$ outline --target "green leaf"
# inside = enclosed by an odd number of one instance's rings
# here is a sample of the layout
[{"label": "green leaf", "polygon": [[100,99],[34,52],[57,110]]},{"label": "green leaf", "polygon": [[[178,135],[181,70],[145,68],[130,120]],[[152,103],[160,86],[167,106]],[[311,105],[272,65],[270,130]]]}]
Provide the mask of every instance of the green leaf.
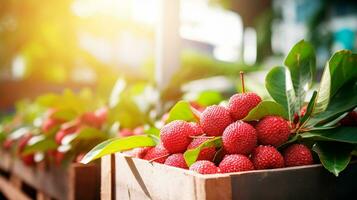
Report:
[{"label": "green leaf", "polygon": [[285,60],[284,64],[289,68],[295,92],[297,99],[297,107],[300,108],[303,106],[307,90],[311,87],[315,76],[316,70],[316,59],[314,47],[309,43],[302,40],[295,45],[290,51]]},{"label": "green leaf", "polygon": [[192,165],[197,160],[198,156],[202,149],[207,147],[211,147],[213,146],[217,148],[222,146],[222,141],[221,137],[216,137],[212,139],[210,139],[204,142],[194,149],[187,150],[184,154],[184,158],[188,166]]},{"label": "green leaf", "polygon": [[170,109],[169,116],[167,122],[168,123],[175,120],[194,121],[196,122],[197,120],[191,108],[191,105],[186,101],[180,101],[176,103],[171,110]]},{"label": "green leaf", "polygon": [[98,140],[102,140],[102,141],[108,138],[107,134],[95,128],[85,126],[87,127],[82,127],[79,131],[73,134],[70,134],[64,137],[62,141],[62,144],[67,144],[80,141],[83,140],[91,140],[95,139]]},{"label": "green leaf", "polygon": [[290,121],[293,121],[294,115],[294,113],[298,111],[298,109],[296,106],[296,98],[289,70],[287,68],[279,66],[272,69],[267,75],[265,81],[265,85],[269,93],[274,100],[285,108],[288,113],[288,117]]},{"label": "green leaf", "polygon": [[303,117],[300,119],[300,123],[302,128],[304,127],[304,123],[309,119],[313,111],[315,105],[316,95],[317,97],[317,93],[315,90],[312,96],[306,109],[306,111]]},{"label": "green leaf", "polygon": [[51,117],[58,119],[63,119],[61,120],[69,121],[73,119],[78,116],[78,112],[77,114],[73,109],[68,109],[69,108],[65,109],[60,109],[55,112]]},{"label": "green leaf", "polygon": [[357,54],[352,54],[352,52],[347,50],[343,50],[335,53],[330,59],[327,63],[324,71],[322,77],[316,103],[316,107],[313,114],[316,114],[322,112],[327,109],[331,99],[345,83],[349,82],[349,81],[357,79],[357,72],[356,68],[357,62]]},{"label": "green leaf", "polygon": [[321,112],[312,116],[308,123],[307,124],[308,127],[312,127],[318,124],[322,125],[331,121],[339,117],[346,112],[349,111],[357,106],[357,80],[354,80],[351,82],[346,83],[330,101],[330,103],[324,112]]},{"label": "green leaf", "polygon": [[154,140],[152,138],[148,136],[143,135],[141,136],[132,136],[124,138],[114,138],[103,142],[99,144],[95,147],[89,152],[87,153],[81,161],[81,163],[86,164],[94,160],[110,154],[128,150],[139,147],[144,147],[155,146],[156,144]]},{"label": "green leaf", "polygon": [[219,104],[223,99],[222,95],[219,92],[215,91],[204,91],[200,93],[196,101],[197,101],[198,104],[205,106],[209,106],[215,104]]},{"label": "green leaf", "polygon": [[342,143],[321,142],[317,142],[312,148],[312,150],[316,152],[318,155],[321,162],[325,168],[336,176],[347,167],[351,159],[351,153],[353,149],[353,145],[350,145]]},{"label": "green leaf", "polygon": [[302,134],[300,134],[302,138],[313,138],[316,140],[331,141],[342,142],[346,143],[357,144],[357,127],[353,127],[341,126],[336,128],[323,130],[319,130],[306,132]]},{"label": "green leaf", "polygon": [[258,120],[268,115],[277,115],[282,117],[286,119],[288,119],[288,117],[286,111],[283,106],[275,102],[271,101],[262,101],[254,108],[253,108],[243,120],[244,121],[249,121]]},{"label": "green leaf", "polygon": [[30,139],[27,145],[26,145],[22,154],[25,155],[32,154],[38,152],[47,152],[45,151],[56,149],[58,146],[56,142],[53,139],[49,138],[44,137],[46,136],[40,135],[39,136],[35,136]]}]

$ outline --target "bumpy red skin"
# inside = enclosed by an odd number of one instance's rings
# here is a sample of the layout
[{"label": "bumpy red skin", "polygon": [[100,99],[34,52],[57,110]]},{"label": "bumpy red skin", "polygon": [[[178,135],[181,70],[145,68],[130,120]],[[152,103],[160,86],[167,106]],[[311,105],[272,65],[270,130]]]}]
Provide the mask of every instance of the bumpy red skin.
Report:
[{"label": "bumpy red skin", "polygon": [[254,170],[254,166],[247,156],[239,154],[233,154],[229,155],[226,155],[220,163],[219,166],[221,173],[239,172],[243,171],[247,171]]},{"label": "bumpy red skin", "polygon": [[257,169],[271,169],[284,167],[284,158],[276,148],[272,146],[263,146],[261,145],[259,146],[253,150],[251,159],[256,170]]},{"label": "bumpy red skin", "polygon": [[201,115],[200,122],[200,124],[203,130],[207,135],[212,136],[221,136],[226,127],[233,122],[229,112],[225,107],[221,106],[213,105],[215,106],[210,106],[205,109]]},{"label": "bumpy red skin", "polygon": [[[208,160],[212,161],[214,157],[216,152],[216,148],[214,147],[206,147],[202,149],[199,154],[197,160]],[[204,142],[210,139],[206,138],[195,138],[190,144],[187,148],[188,149],[193,149],[197,147]]]},{"label": "bumpy red skin", "polygon": [[164,163],[166,159],[169,155],[169,153],[167,149],[161,144],[160,144],[155,147],[150,149],[149,149],[143,159],[160,163]]},{"label": "bumpy red skin", "polygon": [[182,153],[176,153],[178,154],[173,154],[169,156],[166,160],[164,164],[171,166],[180,168],[184,169],[188,169],[188,167],[184,159],[184,157]]},{"label": "bumpy red skin", "polygon": [[247,93],[236,94],[232,96],[229,100],[228,107],[228,109],[231,115],[234,120],[238,120],[242,119],[248,115],[248,113],[262,101],[260,97],[256,94],[251,92],[247,92]]},{"label": "bumpy red skin", "polygon": [[237,121],[228,126],[223,133],[222,138],[223,143],[223,147],[228,153],[233,154],[248,154],[254,149],[257,144],[257,134],[255,129],[249,124],[242,121]]},{"label": "bumpy red skin", "polygon": [[203,174],[212,174],[219,173],[219,168],[215,166],[215,164],[213,162],[205,160],[199,160],[201,161],[197,161],[190,166],[189,169],[198,173]]},{"label": "bumpy red skin", "polygon": [[193,139],[189,137],[193,132],[192,126],[187,122],[180,120],[175,120],[165,125],[160,131],[161,140],[163,145],[170,153],[170,154],[179,153],[183,153],[192,140]]},{"label": "bumpy red skin", "polygon": [[294,144],[290,146],[284,151],[284,156],[285,166],[289,167],[292,166],[296,166],[309,165],[313,164],[313,157],[311,152],[309,148],[302,144]]},{"label": "bumpy red skin", "polygon": [[190,124],[193,130],[192,134],[189,136],[199,136],[204,134],[204,132],[200,125],[196,123],[192,122],[190,122]]},{"label": "bumpy red skin", "polygon": [[268,145],[272,145],[276,147],[280,146],[282,144],[288,140],[290,133],[290,127],[289,122],[278,116],[266,116],[257,124],[256,129],[258,138],[258,142],[261,144]]}]

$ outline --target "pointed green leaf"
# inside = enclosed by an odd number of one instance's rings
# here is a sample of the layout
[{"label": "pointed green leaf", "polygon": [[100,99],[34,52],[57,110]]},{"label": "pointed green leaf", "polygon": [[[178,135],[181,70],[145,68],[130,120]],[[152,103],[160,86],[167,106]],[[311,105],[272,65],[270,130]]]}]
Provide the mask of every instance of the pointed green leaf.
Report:
[{"label": "pointed green leaf", "polygon": [[25,155],[32,154],[38,152],[47,152],[45,151],[56,149],[58,146],[56,142],[53,139],[49,138],[44,137],[46,136],[40,135],[39,136],[35,136],[30,139],[27,145],[26,145],[22,154]]},{"label": "pointed green leaf", "polygon": [[219,104],[223,99],[222,95],[219,92],[215,91],[204,91],[200,93],[196,101],[201,105],[205,106],[209,106],[215,104]]},{"label": "pointed green leaf", "polygon": [[282,117],[286,119],[288,119],[288,116],[286,111],[283,106],[275,102],[271,101],[262,101],[254,108],[253,108],[243,120],[244,121],[249,121],[258,120],[268,115],[277,115]]},{"label": "pointed green leaf", "polygon": [[319,130],[306,132],[302,134],[300,134],[302,138],[313,138],[316,140],[331,141],[342,142],[346,143],[357,144],[357,127],[351,127],[345,126],[343,127],[342,126],[335,128],[331,129]]},{"label": "pointed green leaf", "polygon": [[321,125],[328,123],[339,117],[346,112],[349,111],[357,106],[357,79],[350,82],[346,83],[336,94],[330,101],[330,103],[324,112],[321,112],[312,116],[308,123],[307,122],[307,127],[312,127],[318,124]]},{"label": "pointed green leaf", "polygon": [[357,54],[352,54],[352,52],[347,50],[342,50],[335,53],[330,59],[327,63],[324,71],[322,77],[316,103],[316,107],[313,114],[316,114],[322,112],[327,109],[331,99],[345,83],[349,82],[349,81],[357,79],[357,72],[356,68],[357,64]]},{"label": "pointed green leaf", "polygon": [[103,142],[99,144],[95,147],[89,152],[87,153],[81,161],[81,163],[86,164],[94,160],[104,156],[107,155],[128,150],[139,147],[144,147],[155,146],[156,144],[154,140],[150,137],[145,135],[140,135],[142,136],[132,136],[124,138],[114,138]]},{"label": "pointed green leaf", "polygon": [[309,119],[313,111],[315,105],[315,101],[317,96],[317,92],[315,90],[312,96],[306,109],[306,111],[304,115],[300,120],[300,123],[302,128],[304,127],[304,123]]},{"label": "pointed green leaf", "polygon": [[293,121],[294,115],[294,113],[298,111],[298,109],[296,105],[296,98],[289,70],[287,68],[278,66],[270,70],[270,71],[267,75],[265,81],[265,85],[269,93],[274,100],[285,108],[288,114],[289,121]]},{"label": "pointed green leaf", "polygon": [[202,149],[207,147],[211,147],[213,146],[217,148],[222,146],[222,141],[221,137],[216,137],[212,139],[210,139],[204,142],[194,149],[187,150],[184,154],[184,158],[188,166],[192,165],[197,159]]},{"label": "pointed green leaf", "polygon": [[193,112],[192,113],[191,105],[186,101],[180,101],[176,103],[171,110],[170,109],[169,116],[167,122],[168,123],[175,120],[193,121],[197,121],[197,120]]},{"label": "pointed green leaf", "polygon": [[321,142],[317,142],[313,147],[312,150],[316,152],[318,155],[321,162],[325,168],[336,176],[347,167],[351,159],[351,153],[353,149],[353,145],[350,145],[342,143]]},{"label": "pointed green leaf", "polygon": [[307,90],[311,87],[315,76],[316,70],[316,61],[315,50],[311,44],[303,40],[294,45],[290,51],[285,60],[284,64],[289,68],[295,92],[297,99],[297,107],[300,108],[303,106]]}]

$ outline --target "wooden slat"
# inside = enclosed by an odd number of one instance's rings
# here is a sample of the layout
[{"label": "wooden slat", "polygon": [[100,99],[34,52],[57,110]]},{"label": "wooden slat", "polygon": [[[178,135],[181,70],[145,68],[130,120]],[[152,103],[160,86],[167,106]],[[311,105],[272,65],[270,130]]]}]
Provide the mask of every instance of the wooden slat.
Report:
[{"label": "wooden slat", "polygon": [[1,150],[0,151],[0,169],[1,169],[6,172],[8,172],[10,169],[12,164],[11,160],[12,161],[10,154],[8,152]]},{"label": "wooden slat", "polygon": [[102,157],[101,162],[101,199],[109,200],[113,200],[115,196],[115,170],[115,156],[113,155],[110,155]]},{"label": "wooden slat", "polygon": [[18,177],[22,180],[27,184],[36,189],[46,194],[47,195],[57,199],[67,199],[68,191],[68,174],[67,170],[59,167],[55,167],[43,168],[38,169],[34,167],[29,167],[24,165],[21,160],[15,159],[13,166],[12,173]]},{"label": "wooden slat", "polygon": [[3,195],[10,200],[32,200],[24,194],[21,190],[22,189],[15,186],[10,182],[4,178],[0,176],[0,190]]},{"label": "wooden slat", "polygon": [[115,184],[116,190],[116,199],[141,199],[164,200],[175,200],[179,199],[192,200],[196,200],[195,187],[195,177],[193,176],[191,171],[181,169],[155,163],[150,163],[144,160],[127,157],[117,153],[115,158],[116,162],[116,180]]},{"label": "wooden slat", "polygon": [[95,164],[91,164],[85,165],[76,163],[71,165],[69,179],[69,200],[85,199],[86,200],[95,200],[100,198],[99,196],[100,184],[99,171],[96,166]]}]

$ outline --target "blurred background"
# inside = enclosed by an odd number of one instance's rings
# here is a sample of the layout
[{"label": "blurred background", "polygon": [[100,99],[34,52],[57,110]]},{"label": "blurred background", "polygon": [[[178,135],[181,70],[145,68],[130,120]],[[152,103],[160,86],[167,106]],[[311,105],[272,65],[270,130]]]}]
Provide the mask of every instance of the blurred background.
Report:
[{"label": "blurred background", "polygon": [[283,57],[295,43],[302,39],[310,41],[316,49],[318,67],[322,68],[332,52],[341,49],[357,50],[357,4],[353,1],[339,0],[177,0],[166,2],[162,0],[51,0],[44,1],[34,0],[1,0],[0,5],[0,110],[2,114],[13,112],[15,103],[19,100],[26,98],[32,99],[41,94],[49,92],[62,92],[66,87],[76,91],[87,88],[97,97],[106,99],[123,85],[134,87],[147,97],[140,96],[139,100],[154,103],[159,99],[166,102],[174,101],[181,98],[198,98],[197,93],[213,90],[219,91],[223,94],[237,91],[239,70],[247,72],[247,87],[264,96],[264,77],[267,70],[276,65],[281,65]]}]

